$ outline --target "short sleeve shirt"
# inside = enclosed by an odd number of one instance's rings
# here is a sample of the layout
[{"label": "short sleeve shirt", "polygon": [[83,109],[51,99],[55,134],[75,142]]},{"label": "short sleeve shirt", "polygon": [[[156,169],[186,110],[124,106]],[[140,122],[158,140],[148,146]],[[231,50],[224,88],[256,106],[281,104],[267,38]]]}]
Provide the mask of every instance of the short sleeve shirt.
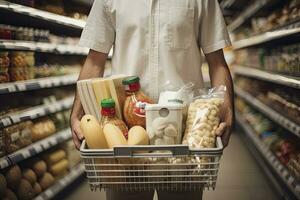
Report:
[{"label": "short sleeve shirt", "polygon": [[154,98],[158,97],[160,92],[170,85],[174,88],[178,88],[188,82],[193,82],[197,88],[203,87],[203,80],[201,70],[202,61],[201,54],[201,49],[205,54],[210,53],[225,47],[231,45],[226,26],[219,4],[217,0],[95,0],[80,40],[80,45],[100,52],[107,53],[113,46],[112,67],[112,74],[136,75],[140,77],[143,90],[149,95]]}]

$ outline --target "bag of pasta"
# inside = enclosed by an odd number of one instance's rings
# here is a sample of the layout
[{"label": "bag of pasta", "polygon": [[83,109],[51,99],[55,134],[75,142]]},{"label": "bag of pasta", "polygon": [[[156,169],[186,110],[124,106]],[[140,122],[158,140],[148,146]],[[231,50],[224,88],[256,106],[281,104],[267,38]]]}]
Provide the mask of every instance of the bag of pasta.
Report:
[{"label": "bag of pasta", "polygon": [[220,123],[220,110],[222,105],[224,101],[224,95],[226,91],[226,87],[224,86],[214,88],[210,89],[205,95],[201,95],[195,98],[193,102],[190,105],[188,111],[188,115],[186,123],[186,127],[182,144],[187,144],[191,148],[195,149],[204,148],[214,148],[216,144],[216,131]]}]

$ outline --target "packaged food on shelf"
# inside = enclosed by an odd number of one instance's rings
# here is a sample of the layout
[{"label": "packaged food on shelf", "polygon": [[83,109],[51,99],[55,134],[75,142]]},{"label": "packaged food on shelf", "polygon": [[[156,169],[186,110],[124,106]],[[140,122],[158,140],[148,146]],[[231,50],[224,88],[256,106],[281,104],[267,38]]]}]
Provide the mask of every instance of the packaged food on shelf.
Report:
[{"label": "packaged food on shelf", "polygon": [[69,163],[67,159],[63,158],[64,159],[60,160],[57,162],[48,166],[49,172],[55,177],[60,177],[66,174],[69,167]]},{"label": "packaged food on shelf", "polygon": [[38,182],[42,189],[43,190],[45,190],[51,186],[55,183],[55,179],[49,172],[45,172],[39,179],[39,182]]},{"label": "packaged food on shelf", "polygon": [[9,76],[8,72],[10,63],[10,58],[9,60],[8,52],[4,51],[0,51],[0,83],[9,82]]},{"label": "packaged food on shelf", "polygon": [[139,77],[134,76],[124,79],[122,82],[124,86],[126,93],[126,98],[123,110],[123,114],[125,121],[129,128],[130,128],[137,125],[145,128],[146,124],[146,120],[145,115],[146,114],[145,109],[146,105],[154,103],[152,99],[144,94],[141,90],[140,81]]},{"label": "packaged food on shelf", "polygon": [[150,139],[150,144],[155,145],[167,145],[180,144],[182,138],[183,106],[181,105],[173,105],[168,104],[164,105],[154,104],[148,104],[145,109],[146,109],[146,120],[147,132]]},{"label": "packaged food on shelf", "polygon": [[14,125],[4,128],[2,132],[3,136],[5,152],[8,154],[13,152],[32,143],[31,132],[32,122],[28,121],[24,122],[22,122],[18,124]]},{"label": "packaged food on shelf", "polygon": [[13,190],[16,190],[18,187],[22,178],[22,174],[21,169],[18,165],[13,165],[15,166],[10,167],[6,172],[5,176],[7,184],[7,187]]},{"label": "packaged food on shelf", "polygon": [[61,149],[56,149],[58,150],[55,150],[51,152],[46,153],[43,155],[43,159],[47,164],[49,166],[54,164],[66,158],[67,155],[65,150]]},{"label": "packaged food on shelf", "polygon": [[188,111],[188,116],[183,141],[182,143],[187,145],[192,148],[214,148],[216,140],[216,131],[219,125],[220,121],[219,114],[220,116],[220,110],[224,100],[224,95],[226,91],[226,86],[221,86],[219,87],[210,89],[207,95],[203,95],[190,104]]},{"label": "packaged food on shelf", "polygon": [[104,149],[108,147],[108,145],[101,126],[97,119],[94,116],[90,115],[84,115],[80,122],[80,127],[87,143],[88,147],[94,149]]},{"label": "packaged food on shelf", "polygon": [[22,200],[26,200],[33,199],[34,195],[34,191],[32,185],[31,186],[30,182],[25,179],[21,179],[20,183],[16,191],[18,199]]},{"label": "packaged food on shelf", "polygon": [[31,128],[31,136],[33,141],[36,141],[42,139],[51,135],[56,132],[56,128],[54,122],[48,117],[44,117],[36,120],[35,121]]},{"label": "packaged food on shelf", "polygon": [[101,101],[101,116],[102,114],[101,121],[101,126],[103,127],[108,123],[114,124],[116,126],[121,130],[126,139],[128,139],[128,129],[125,123],[120,119],[116,117],[115,102],[113,99],[109,98],[110,99],[105,99]]}]

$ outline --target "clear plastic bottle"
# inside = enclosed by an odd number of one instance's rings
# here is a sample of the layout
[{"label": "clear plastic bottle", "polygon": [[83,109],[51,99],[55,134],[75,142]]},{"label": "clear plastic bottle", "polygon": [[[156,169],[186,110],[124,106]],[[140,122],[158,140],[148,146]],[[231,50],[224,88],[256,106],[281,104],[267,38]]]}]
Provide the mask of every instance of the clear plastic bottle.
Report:
[{"label": "clear plastic bottle", "polygon": [[109,98],[110,99],[105,99],[101,101],[101,115],[102,113],[101,124],[103,128],[107,123],[110,123],[118,127],[122,132],[126,139],[128,139],[128,129],[126,125],[122,120],[117,118],[115,114],[115,102],[113,99]]},{"label": "clear plastic bottle", "polygon": [[129,128],[130,128],[137,125],[145,128],[146,122],[145,114],[145,110],[146,104],[151,103],[152,105],[153,101],[140,90],[140,86],[139,77],[134,76],[124,79],[123,82],[122,82],[125,88],[126,94],[126,98],[123,110],[123,114],[125,121]]}]

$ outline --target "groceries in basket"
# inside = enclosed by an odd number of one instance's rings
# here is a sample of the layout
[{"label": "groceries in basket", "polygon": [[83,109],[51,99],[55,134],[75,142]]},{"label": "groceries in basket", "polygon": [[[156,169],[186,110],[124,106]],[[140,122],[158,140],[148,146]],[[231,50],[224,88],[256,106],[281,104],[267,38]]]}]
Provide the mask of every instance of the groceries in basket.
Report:
[{"label": "groceries in basket", "polygon": [[149,97],[143,93],[139,77],[133,76],[116,75],[108,78],[101,78],[78,81],[77,85],[78,91],[84,110],[87,115],[82,118],[81,122],[81,126],[88,148],[95,149],[100,149],[111,148],[121,145],[156,145],[169,145],[182,144],[187,145],[192,149],[212,148],[216,147],[216,131],[220,122],[219,113],[224,100],[225,86],[210,89],[207,94],[194,97],[193,88],[194,84],[190,83],[183,85],[180,89],[162,91],[157,104]]},{"label": "groceries in basket", "polygon": [[183,106],[179,105],[166,104],[166,105],[152,104],[146,106],[146,114],[147,130],[151,145],[167,145],[180,144],[182,136],[182,112]]},{"label": "groceries in basket", "polygon": [[109,123],[114,125],[118,127],[122,132],[126,139],[128,138],[128,129],[125,123],[120,119],[116,116],[115,106],[115,102],[112,98],[108,98],[101,101],[101,116],[102,114],[101,122],[101,126],[103,127],[107,124]]},{"label": "groceries in basket", "polygon": [[134,77],[127,78],[122,81],[123,84],[126,92],[127,97],[126,98],[123,110],[124,118],[128,126],[131,127],[137,125],[141,126],[145,128],[146,126],[146,117],[145,108],[147,104],[149,104],[153,103],[153,101],[141,91],[140,82],[138,81],[140,81],[139,77],[134,76]]},{"label": "groceries in basket", "polygon": [[183,140],[183,144],[187,144],[191,148],[197,149],[202,148],[214,148],[216,140],[216,131],[220,123],[219,113],[224,100],[224,96],[226,89],[224,86],[216,88],[213,88],[209,90],[208,94],[197,97],[190,105],[188,111],[188,117],[186,123],[186,127],[184,136]]}]

